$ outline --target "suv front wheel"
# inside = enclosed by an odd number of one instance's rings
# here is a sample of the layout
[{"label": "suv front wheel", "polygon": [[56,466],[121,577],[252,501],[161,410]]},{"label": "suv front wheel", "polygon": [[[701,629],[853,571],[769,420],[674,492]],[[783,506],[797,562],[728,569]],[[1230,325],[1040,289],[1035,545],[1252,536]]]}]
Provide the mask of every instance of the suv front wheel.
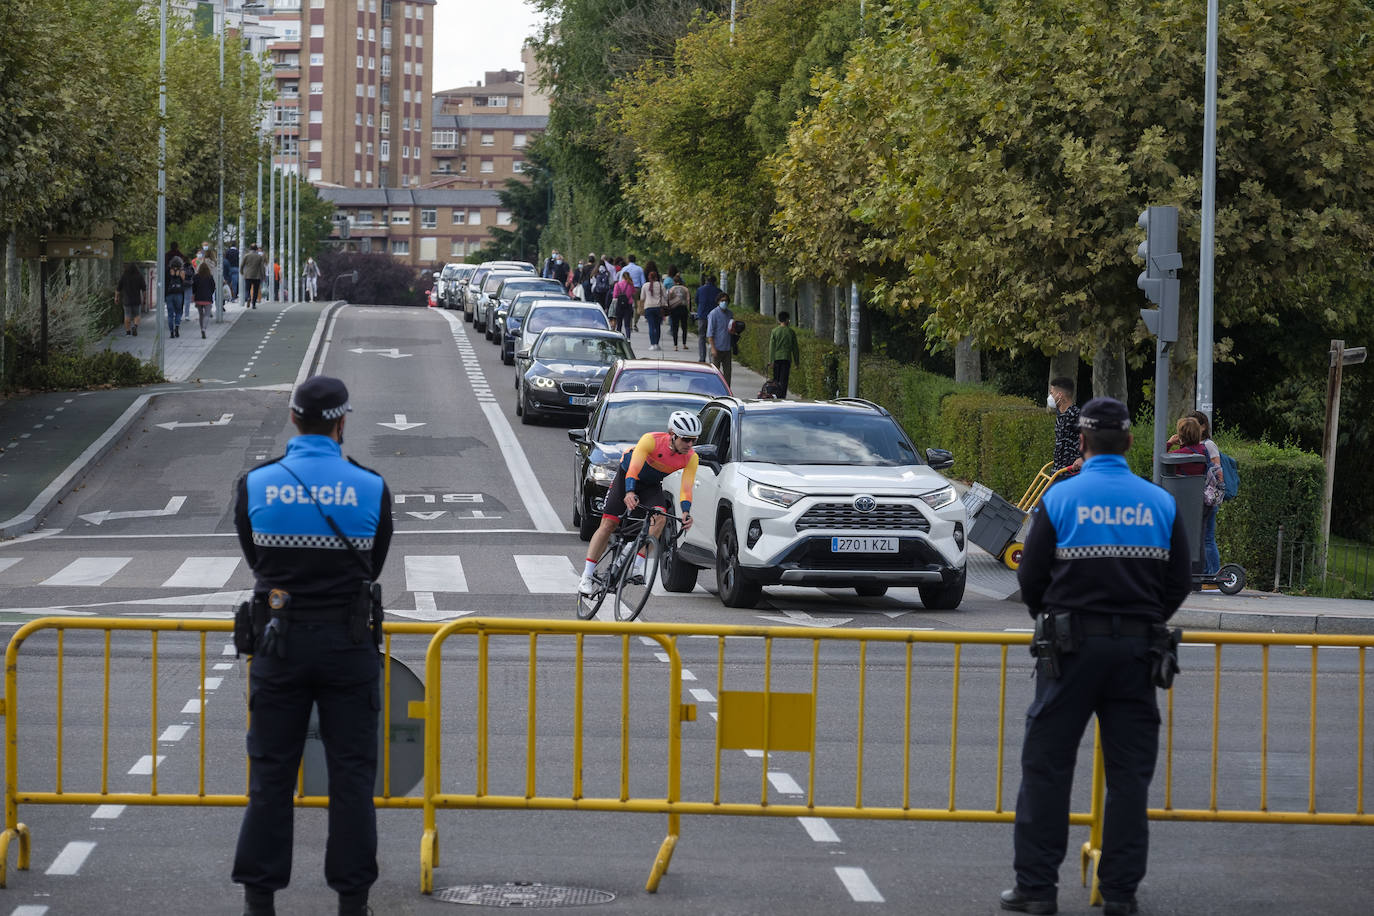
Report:
[{"label": "suv front wheel", "polygon": [[957,608],[961,602],[965,589],[967,567],[960,569],[956,578],[951,582],[938,585],[926,585],[918,586],[919,595],[925,608],[933,610],[951,610]]},{"label": "suv front wheel", "polygon": [[716,545],[716,574],[719,598],[726,607],[751,608],[755,607],[761,595],[761,585],[744,580],[738,556],[738,541],[733,520],[727,516],[722,522],[717,532]]}]

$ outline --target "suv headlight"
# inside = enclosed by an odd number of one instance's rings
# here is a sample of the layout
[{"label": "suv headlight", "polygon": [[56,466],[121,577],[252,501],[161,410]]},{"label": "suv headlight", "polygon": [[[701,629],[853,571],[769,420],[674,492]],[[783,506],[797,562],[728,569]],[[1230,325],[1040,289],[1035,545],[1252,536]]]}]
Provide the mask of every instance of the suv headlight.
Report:
[{"label": "suv headlight", "polygon": [[612,465],[591,465],[589,471],[589,475],[592,481],[599,484],[606,485],[612,483],[620,467],[619,463]]},{"label": "suv headlight", "polygon": [[556,383],[554,379],[540,376],[535,376],[530,378],[530,382],[535,388],[550,389],[556,388]]},{"label": "suv headlight", "polygon": [[955,489],[952,484],[923,494],[918,497],[925,502],[933,509],[937,510],[946,507],[955,501],[957,497]]},{"label": "suv headlight", "polygon": [[789,507],[802,498],[805,494],[795,491],[763,484],[756,481],[749,481],[748,492],[753,498],[786,508]]}]

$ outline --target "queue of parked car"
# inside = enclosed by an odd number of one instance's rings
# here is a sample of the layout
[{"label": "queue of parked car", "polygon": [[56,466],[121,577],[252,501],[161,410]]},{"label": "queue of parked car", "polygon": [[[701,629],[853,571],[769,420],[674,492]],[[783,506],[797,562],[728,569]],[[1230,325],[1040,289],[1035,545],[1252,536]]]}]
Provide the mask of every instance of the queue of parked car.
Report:
[{"label": "queue of parked car", "polygon": [[[532,263],[503,261],[445,267],[436,278],[438,306],[462,310],[466,320],[500,348],[503,363],[514,366],[514,414],[525,424],[546,418],[569,424],[573,455],[570,519],[584,541],[590,539],[600,522],[602,503],[625,455],[644,433],[662,430],[673,410],[690,409],[702,419],[692,510],[694,524],[661,566],[661,586],[669,592],[690,592],[707,569],[721,601],[729,607],[755,607],[767,586],[782,585],[853,589],[859,597],[879,598],[891,587],[915,587],[926,609],[957,609],[966,589],[968,515],[951,482],[941,473],[953,465],[951,453],[937,448],[919,449],[888,410],[855,397],[827,401],[759,400],[735,397],[719,370],[706,364],[636,357],[628,339],[611,329],[601,306],[571,298],[557,281],[539,278]],[[663,482],[666,492],[677,493],[676,475]]]}]

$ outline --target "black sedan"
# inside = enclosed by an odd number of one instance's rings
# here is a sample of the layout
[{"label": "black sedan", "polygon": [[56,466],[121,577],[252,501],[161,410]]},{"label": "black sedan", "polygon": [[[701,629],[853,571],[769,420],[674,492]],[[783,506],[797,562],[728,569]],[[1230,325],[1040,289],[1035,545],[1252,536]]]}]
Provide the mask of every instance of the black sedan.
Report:
[{"label": "black sedan", "polygon": [[602,502],[626,452],[630,451],[645,433],[666,430],[669,416],[676,410],[698,411],[711,399],[705,396],[683,393],[639,392],[624,392],[605,395],[589,417],[586,429],[570,429],[568,434],[575,447],[572,506],[573,524],[577,526],[582,540],[589,540],[600,523]]},{"label": "black sedan", "polygon": [[542,331],[528,349],[516,353],[522,370],[517,377],[516,413],[526,425],[541,415],[570,415],[579,418],[587,414],[595,400],[606,372],[615,360],[634,356],[629,342],[617,332],[599,329],[555,326]]}]

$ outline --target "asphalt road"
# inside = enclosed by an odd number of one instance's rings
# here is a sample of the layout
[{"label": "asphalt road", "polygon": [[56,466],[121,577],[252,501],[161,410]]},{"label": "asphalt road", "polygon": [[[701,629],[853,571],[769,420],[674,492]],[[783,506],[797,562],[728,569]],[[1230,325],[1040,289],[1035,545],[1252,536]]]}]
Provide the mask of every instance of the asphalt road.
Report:
[{"label": "asphalt road", "polygon": [[[246,468],[280,452],[288,437],[287,396],[319,327],[318,367],[345,380],[353,394],[344,451],[386,475],[395,496],[396,539],[382,580],[392,620],[439,621],[466,614],[570,619],[584,546],[570,529],[572,449],[562,425],[522,425],[513,414],[513,372],[457,312],[348,306],[320,325],[320,307],[301,305],[230,333],[201,368],[202,381],[152,403],[142,419],[50,517],[47,536],[0,544],[0,621],[13,625],[36,613],[223,617],[250,581],[232,532],[231,485]],[[990,913],[1010,877],[1010,825],[684,816],[681,841],[657,895],[642,890],[667,821],[662,815],[459,811],[440,813],[441,857],[435,886],[524,882],[602,889],[616,896],[598,910],[632,913]],[[166,633],[157,642],[156,725],[151,722],[150,639],[146,634],[115,637],[107,699],[100,637],[65,638],[60,731],[55,637],[41,635],[26,645],[9,714],[20,726],[16,778],[23,789],[53,788],[60,750],[66,791],[146,791],[156,747],[159,792],[197,792],[202,751],[208,793],[242,791],[244,664],[223,653],[225,638],[207,638],[204,661],[196,637]],[[17,872],[12,849],[0,913],[238,913],[238,891],[227,879],[240,808],[26,806],[19,813],[35,834],[33,868]],[[1140,896],[1146,913],[1364,913],[1373,890],[1370,828],[1155,823],[1151,870]],[[823,651],[815,779],[817,803],[854,803],[860,689],[864,695],[863,798],[866,805],[901,805],[908,750],[912,807],[949,806],[954,658],[946,648],[917,649],[910,742],[905,732],[905,663],[899,648],[873,646],[861,665],[852,646]],[[1216,721],[1221,806],[1258,807],[1262,771],[1271,809],[1306,810],[1308,793],[1311,651],[1283,648],[1270,654],[1268,706],[1262,710],[1259,651],[1227,648]],[[540,669],[531,686],[525,639],[494,640],[491,659],[491,792],[523,793],[526,782],[526,718],[531,694],[538,710],[538,790],[563,795],[572,786],[573,655],[569,641],[540,640]],[[725,609],[704,572],[696,593],[653,597],[645,622],[1000,630],[1026,626],[1021,606],[970,593],[957,612],[926,612],[913,589],[865,600],[841,591],[771,588],[757,610]],[[668,666],[640,639],[587,641],[583,777],[589,794],[616,794],[621,764],[620,658],[630,658],[630,785],[637,794],[664,794]],[[1369,729],[1356,747],[1359,683],[1355,650],[1319,651],[1315,759],[1318,808],[1354,810],[1358,759],[1371,760]],[[1211,792],[1213,649],[1189,646],[1175,700],[1173,766],[1156,778],[1155,804],[1206,808]],[[955,799],[960,808],[997,806],[998,652],[972,647],[961,655]],[[683,638],[684,686],[699,715],[684,727],[684,797],[711,799],[719,643]],[[382,877],[373,894],[376,913],[440,913],[448,905],[418,894],[419,811],[380,813]],[[459,641],[445,657],[444,788],[469,792],[475,783],[473,646]],[[763,757],[737,750],[721,752],[721,793],[724,800],[794,802],[810,780],[810,759],[792,752]],[[328,914],[334,905],[321,877],[324,812],[299,811],[294,883],[279,899],[281,913]],[[1014,648],[1007,683],[1001,808],[1014,805],[1021,715],[1030,694],[1029,658]],[[809,691],[812,644],[779,641],[773,651],[772,690]],[[725,689],[761,689],[762,640],[726,642]],[[1062,871],[1061,912],[1090,913],[1071,857]],[[423,639],[397,639],[396,656],[420,671]],[[1087,807],[1085,750],[1074,809]],[[1257,736],[1267,720],[1268,754],[1262,763]]]}]

